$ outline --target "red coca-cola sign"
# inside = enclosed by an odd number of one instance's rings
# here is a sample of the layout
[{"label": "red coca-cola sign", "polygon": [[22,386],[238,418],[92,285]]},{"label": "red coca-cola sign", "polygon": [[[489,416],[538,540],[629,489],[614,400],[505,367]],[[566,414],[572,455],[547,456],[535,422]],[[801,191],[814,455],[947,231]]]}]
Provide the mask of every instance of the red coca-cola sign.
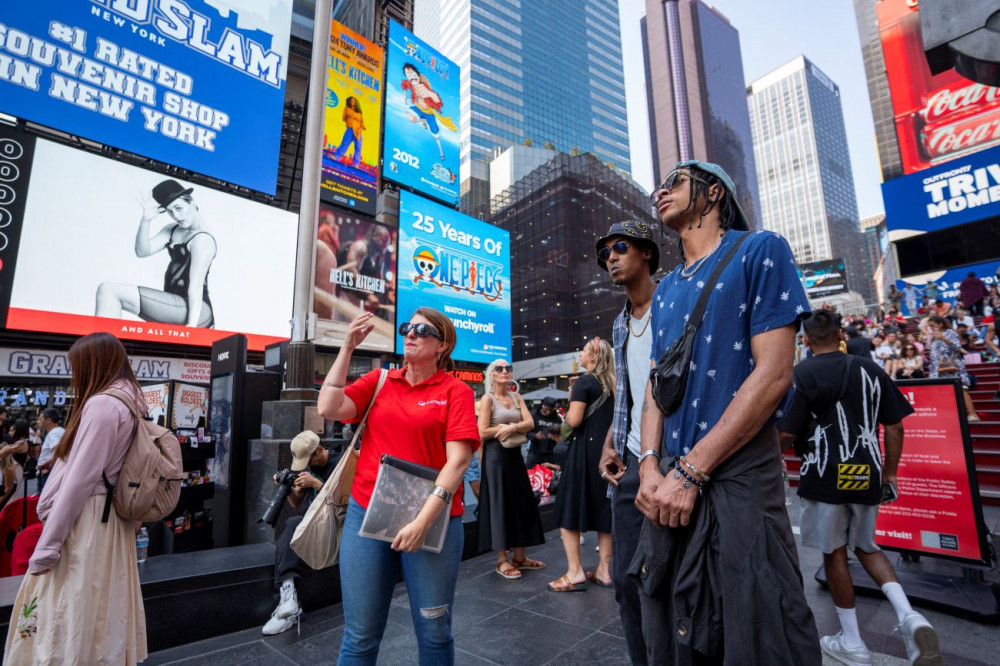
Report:
[{"label": "red coca-cola sign", "polygon": [[878,19],[885,63],[892,101],[897,135],[904,172],[909,174],[965,154],[1000,144],[1000,89],[976,83],[951,70],[932,77],[923,51],[917,3],[913,0],[881,0],[877,6]]}]

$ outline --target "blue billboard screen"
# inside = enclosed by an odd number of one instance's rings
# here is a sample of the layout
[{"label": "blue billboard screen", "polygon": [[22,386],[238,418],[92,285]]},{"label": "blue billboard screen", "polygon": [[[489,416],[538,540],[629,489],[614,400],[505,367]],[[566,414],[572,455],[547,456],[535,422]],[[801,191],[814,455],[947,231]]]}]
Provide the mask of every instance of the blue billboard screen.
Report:
[{"label": "blue billboard screen", "polygon": [[965,156],[911,175],[898,178],[883,183],[882,188],[887,228],[890,232],[903,231],[930,232],[1000,215],[1000,146]]},{"label": "blue billboard screen", "polygon": [[[499,358],[509,360],[511,336],[510,310],[511,298],[509,235],[506,231],[404,190],[400,195],[400,218],[398,261],[398,322],[405,322],[418,307],[427,306],[445,313],[455,324],[457,331],[457,344],[452,356],[453,360],[486,363]],[[396,352],[403,354],[403,337],[396,333]]]},{"label": "blue billboard screen", "polygon": [[228,0],[7,0],[0,4],[0,111],[69,133],[268,194],[275,194],[293,0],[271,0],[267,3],[250,3]]},{"label": "blue billboard screen", "polygon": [[427,45],[400,24],[391,21],[386,51],[386,71],[383,161],[383,177],[449,204],[457,204],[459,200],[459,129],[460,71],[457,65]]}]

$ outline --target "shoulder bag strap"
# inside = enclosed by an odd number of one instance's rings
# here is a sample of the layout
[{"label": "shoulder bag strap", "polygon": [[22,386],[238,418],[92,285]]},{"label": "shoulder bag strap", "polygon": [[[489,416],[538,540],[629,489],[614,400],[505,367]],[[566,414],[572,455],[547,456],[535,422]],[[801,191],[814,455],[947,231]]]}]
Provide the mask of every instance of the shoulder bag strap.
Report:
[{"label": "shoulder bag strap", "polygon": [[586,410],[583,419],[584,422],[591,417],[601,406],[606,400],[609,394],[607,391],[603,391],[601,395],[598,399],[593,402]]},{"label": "shoulder bag strap", "polygon": [[351,443],[352,448],[356,446],[360,451],[360,441],[361,435],[368,417],[377,397],[383,386],[387,378],[388,370],[382,369],[374,392],[370,402],[362,419],[359,423]]},{"label": "shoulder bag strap", "polygon": [[696,330],[700,325],[704,316],[708,301],[716,285],[721,274],[744,241],[749,237],[750,233],[748,232],[741,235],[733,244],[729,249],[723,258],[716,266],[700,293],[699,298],[692,312],[688,323],[693,326]]}]

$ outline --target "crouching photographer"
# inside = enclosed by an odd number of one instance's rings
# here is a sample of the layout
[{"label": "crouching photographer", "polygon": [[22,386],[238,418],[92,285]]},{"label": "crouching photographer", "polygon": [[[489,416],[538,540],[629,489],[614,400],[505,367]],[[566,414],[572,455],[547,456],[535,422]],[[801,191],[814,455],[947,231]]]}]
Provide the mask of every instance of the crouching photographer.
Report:
[{"label": "crouching photographer", "polygon": [[[306,511],[325,481],[332,473],[337,461],[328,449],[320,445],[320,438],[312,431],[304,431],[296,436],[290,443],[293,460],[289,470],[282,470],[273,477],[277,487],[272,504],[262,520],[273,524],[284,502],[280,495],[287,495],[287,503],[300,513],[288,519],[275,543],[275,585],[280,595],[280,600],[270,619],[263,627],[263,635],[276,635],[296,626],[302,611],[297,597],[296,582],[308,567],[291,548],[291,540]],[[283,493],[282,487],[289,489]]]}]

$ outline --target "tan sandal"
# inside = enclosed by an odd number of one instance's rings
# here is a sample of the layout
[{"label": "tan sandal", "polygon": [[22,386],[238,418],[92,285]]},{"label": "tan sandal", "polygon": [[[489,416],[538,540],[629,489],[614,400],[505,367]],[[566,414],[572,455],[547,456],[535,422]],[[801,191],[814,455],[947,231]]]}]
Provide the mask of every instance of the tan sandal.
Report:
[{"label": "tan sandal", "polygon": [[[511,564],[511,562],[505,560],[504,562],[497,563],[495,570],[497,574],[509,580],[517,580],[521,578],[522,574],[520,570]],[[505,564],[510,568],[503,569]]]},{"label": "tan sandal", "polygon": [[536,570],[543,569],[547,566],[544,562],[526,557],[522,560],[512,559],[511,563],[516,569]]},{"label": "tan sandal", "polygon": [[587,587],[587,580],[577,583],[573,583],[566,574],[561,577],[547,584],[547,590],[558,593],[584,591]]}]

